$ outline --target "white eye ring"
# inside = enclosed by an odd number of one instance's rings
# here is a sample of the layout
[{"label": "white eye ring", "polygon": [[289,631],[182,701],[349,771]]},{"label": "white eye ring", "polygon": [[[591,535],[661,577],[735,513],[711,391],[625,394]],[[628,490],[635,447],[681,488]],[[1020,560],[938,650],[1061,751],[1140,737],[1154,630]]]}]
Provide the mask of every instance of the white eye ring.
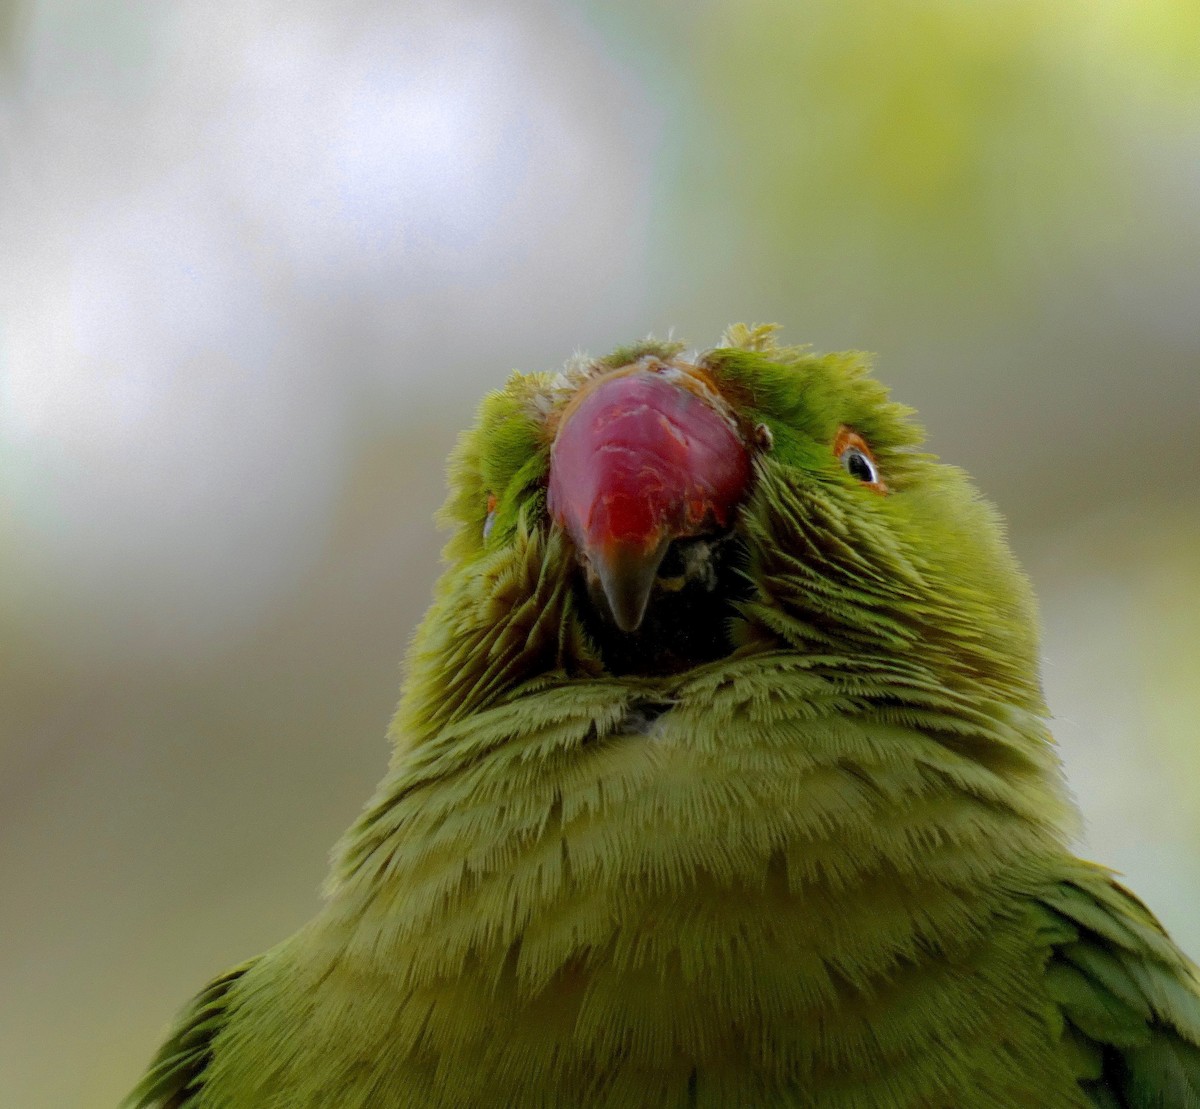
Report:
[{"label": "white eye ring", "polygon": [[495,523],[496,513],[494,509],[487,514],[482,530],[482,538],[486,543],[492,531]]},{"label": "white eye ring", "polygon": [[878,470],[873,460],[861,449],[855,446],[847,446],[840,455],[839,460],[843,467],[850,475],[867,484],[876,484],[880,482]]}]

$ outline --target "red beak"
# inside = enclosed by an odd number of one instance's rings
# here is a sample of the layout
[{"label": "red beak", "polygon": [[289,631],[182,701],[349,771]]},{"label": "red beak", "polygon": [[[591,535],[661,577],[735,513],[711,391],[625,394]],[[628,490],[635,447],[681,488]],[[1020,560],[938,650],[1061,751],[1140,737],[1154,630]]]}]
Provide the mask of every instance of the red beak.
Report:
[{"label": "red beak", "polygon": [[624,632],[634,632],[641,624],[660,564],[671,541],[725,528],[750,479],[749,455],[737,427],[718,396],[695,368],[679,363],[644,362],[606,374],[585,385],[564,411],[552,448],[547,505],[553,519],[569,532],[591,577],[602,589],[615,624]]}]

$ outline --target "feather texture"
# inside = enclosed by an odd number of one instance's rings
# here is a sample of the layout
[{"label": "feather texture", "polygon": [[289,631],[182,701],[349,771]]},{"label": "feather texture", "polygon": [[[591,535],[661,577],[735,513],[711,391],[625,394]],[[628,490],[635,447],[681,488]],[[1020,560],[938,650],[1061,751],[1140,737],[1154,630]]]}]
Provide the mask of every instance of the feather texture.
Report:
[{"label": "feather texture", "polygon": [[[1200,1103],[1200,1003],[1194,971],[1136,899],[1065,849],[1074,825],[1040,699],[1033,600],[992,512],[960,473],[917,451],[921,435],[852,354],[823,357],[775,345],[769,329],[737,329],[700,364],[746,426],[768,428],[735,529],[744,587],[711,614],[728,628],[726,655],[664,670],[612,667],[587,606],[570,543],[546,520],[544,487],[556,413],[582,383],[636,358],[671,359],[679,349],[649,344],[571,365],[561,376],[518,375],[488,401],[451,462],[448,567],[412,649],[388,775],[339,848],[321,914],[287,941],[211,985],[192,1006],[127,1104],[138,1109],[286,1109],[471,1106],[800,1106],[836,1109],[1141,1106],[1175,1109]],[[855,482],[829,450],[843,425],[869,441],[891,491],[885,498]]]},{"label": "feather texture", "polygon": [[1062,1038],[1076,1056],[1078,1078],[1096,1106],[1117,1105],[1142,1109],[1200,1105],[1200,981],[1194,968],[1182,957],[1145,906],[1100,868],[1080,865],[1039,900],[1039,923],[1055,937],[1045,971],[1048,990],[1062,1012]]}]

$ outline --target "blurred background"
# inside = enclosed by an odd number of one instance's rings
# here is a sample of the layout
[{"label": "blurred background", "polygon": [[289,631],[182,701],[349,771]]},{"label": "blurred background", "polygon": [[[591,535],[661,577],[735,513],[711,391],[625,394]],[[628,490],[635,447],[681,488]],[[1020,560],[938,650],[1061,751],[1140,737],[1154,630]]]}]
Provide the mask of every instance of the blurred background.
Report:
[{"label": "blurred background", "polygon": [[293,0],[8,0],[0,9],[0,1033],[0,1105],[22,1109],[111,1106],[140,1072],[174,1011],[212,975],[282,938],[313,912],[328,850],[382,774],[401,657],[437,570],[443,458],[482,394],[514,368],[551,369],[579,347],[597,354],[652,331],[709,346],[733,320],[782,322],[787,341],[878,351],[879,375],[922,414],[937,453],[968,468],[1003,511],[1044,606],[1046,686],[1070,780],[1086,817],[1081,850],[1120,869],[1193,955],[1200,955],[1200,636],[1200,309],[1200,8],[1190,0],[961,0],[427,3]]}]

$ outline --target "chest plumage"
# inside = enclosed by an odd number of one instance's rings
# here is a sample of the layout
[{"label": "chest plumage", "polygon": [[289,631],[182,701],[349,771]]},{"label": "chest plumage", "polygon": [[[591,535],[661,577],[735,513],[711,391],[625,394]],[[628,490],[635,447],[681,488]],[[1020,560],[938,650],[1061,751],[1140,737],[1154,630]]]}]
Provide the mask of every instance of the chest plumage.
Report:
[{"label": "chest plumage", "polygon": [[1181,1106],[1200,1093],[1200,1008],[1194,972],[1139,902],[1065,849],[1072,822],[1040,703],[1031,599],[991,513],[959,473],[914,450],[917,434],[851,355],[821,359],[773,345],[768,331],[733,330],[729,345],[691,364],[663,346],[636,347],[554,377],[517,377],[489,402],[452,464],[450,565],[413,649],[389,773],[340,848],[322,912],[292,938],[213,983],[194,1003],[129,1104],[224,1109],[521,1106],[803,1106],[818,1109],[935,1109],[962,1106]]}]

